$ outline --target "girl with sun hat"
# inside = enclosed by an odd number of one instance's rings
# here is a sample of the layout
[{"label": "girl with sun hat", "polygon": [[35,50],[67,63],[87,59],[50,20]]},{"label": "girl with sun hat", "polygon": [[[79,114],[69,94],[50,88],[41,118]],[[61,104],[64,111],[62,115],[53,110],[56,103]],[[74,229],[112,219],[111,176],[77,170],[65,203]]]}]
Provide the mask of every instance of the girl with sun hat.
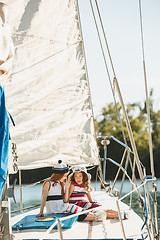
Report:
[{"label": "girl with sun hat", "polygon": [[[69,189],[69,193],[68,195],[69,199],[69,203],[71,203],[83,208],[84,210],[89,209],[95,208],[101,205],[94,201],[93,201],[90,193],[91,189],[90,184],[91,175],[88,173],[86,167],[82,165],[77,165],[79,166],[75,166],[75,167],[72,174],[70,174],[71,184]],[[95,211],[93,215],[93,220],[104,218],[103,213],[103,211],[106,217],[107,218],[114,219],[118,219],[118,212],[113,210],[101,210],[96,212],[96,208],[94,211]]]},{"label": "girl with sun hat", "polygon": [[[84,208],[68,202],[69,196],[70,179],[67,179],[67,177],[69,169],[66,164],[62,163],[60,159],[57,164],[53,167],[53,173],[49,179],[44,182],[43,187],[41,205],[39,214],[36,215],[36,217],[40,217],[43,216],[44,206],[46,205],[47,212],[48,214],[57,213],[78,213],[83,212]],[[95,219],[93,215],[94,214],[88,213],[86,214],[82,214],[78,217],[78,221],[84,221],[82,220],[88,221],[93,220],[97,221],[101,221],[100,216],[101,218],[100,214],[98,214],[99,218]]]},{"label": "girl with sun hat", "polygon": [[[67,178],[68,173],[69,169],[67,165],[61,162],[63,161],[59,159],[58,164],[56,164],[53,168],[53,173],[49,179],[44,182],[43,186],[41,204],[40,209],[40,213],[36,215],[38,217],[43,216],[44,207],[46,204],[47,213],[76,213],[80,212],[84,209],[82,208],[77,206],[73,204],[66,202],[66,200],[68,197],[68,192],[64,190],[64,186],[66,187],[65,188],[69,187],[69,184]],[[66,183],[63,182],[66,180]]]},{"label": "girl with sun hat", "polygon": [[[76,182],[79,187],[84,187],[85,191],[85,192],[84,196],[86,193],[88,200],[86,202],[82,200],[81,204],[78,204],[78,197],[77,199],[77,203],[73,200],[74,196],[73,195],[74,193],[72,189],[72,185],[77,186],[72,184],[71,183],[70,178],[67,179],[67,177],[69,169],[67,165],[63,163],[60,159],[57,164],[53,167],[53,173],[49,179],[44,182],[43,187],[41,204],[40,208],[40,212],[35,216],[38,217],[43,216],[44,206],[46,205],[47,212],[48,214],[57,213],[79,213],[87,209],[94,208],[100,205],[92,201],[89,191],[90,187],[90,185],[89,181],[91,177],[91,175],[87,173],[86,168],[83,168],[83,166],[80,170],[79,167],[75,168],[73,173],[71,176],[71,180],[73,175]],[[101,221],[105,219],[106,217],[106,212],[102,211],[98,211],[94,213],[81,214],[78,218],[78,221]],[[84,180],[80,180],[77,176],[78,173],[81,173],[83,177],[81,178]],[[68,201],[71,196],[71,199],[68,203]],[[82,193],[82,198],[84,197]],[[85,202],[87,204],[82,204]]]}]

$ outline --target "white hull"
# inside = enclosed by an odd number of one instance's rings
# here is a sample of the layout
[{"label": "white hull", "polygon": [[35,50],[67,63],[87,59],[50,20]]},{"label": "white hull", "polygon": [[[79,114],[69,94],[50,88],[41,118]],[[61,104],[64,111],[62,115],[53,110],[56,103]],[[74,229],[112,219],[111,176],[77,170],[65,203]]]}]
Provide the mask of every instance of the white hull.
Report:
[{"label": "white hull", "polygon": [[[67,229],[62,230],[63,239],[118,239],[123,239],[123,234],[121,224],[119,220],[107,219],[103,222],[77,222],[73,225],[71,229]],[[133,210],[129,210],[128,206],[122,202],[119,202],[120,210],[128,212],[128,219],[122,221],[124,227],[126,239],[142,239],[141,234],[141,228],[143,224],[142,220]],[[45,230],[37,230],[31,229],[33,230],[22,230],[14,231],[13,233],[15,237],[14,239],[60,239],[59,233],[57,229],[52,231],[47,235]],[[103,209],[110,209],[117,210],[116,199],[110,196],[104,191],[97,191],[92,193],[93,198],[97,200],[101,204]],[[14,224],[24,217],[28,215],[37,214],[39,210],[38,209],[16,216],[11,219],[12,225]]]}]

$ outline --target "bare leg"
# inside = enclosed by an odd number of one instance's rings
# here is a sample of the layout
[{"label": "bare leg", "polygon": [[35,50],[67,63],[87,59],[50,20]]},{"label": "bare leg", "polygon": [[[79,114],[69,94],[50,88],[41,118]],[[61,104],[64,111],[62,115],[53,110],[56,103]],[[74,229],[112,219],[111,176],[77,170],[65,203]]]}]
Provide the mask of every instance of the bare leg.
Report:
[{"label": "bare leg", "polygon": [[106,210],[106,213],[107,217],[105,218],[110,219],[118,219],[118,212],[113,210]]},{"label": "bare leg", "polygon": [[[106,213],[106,218],[109,219],[118,219],[118,212],[113,210],[107,210],[105,211]],[[83,220],[85,221],[96,221],[95,215],[91,213],[88,213],[87,217]]]},{"label": "bare leg", "polygon": [[88,213],[87,217],[83,220],[85,221],[95,221],[95,217],[92,213]]}]

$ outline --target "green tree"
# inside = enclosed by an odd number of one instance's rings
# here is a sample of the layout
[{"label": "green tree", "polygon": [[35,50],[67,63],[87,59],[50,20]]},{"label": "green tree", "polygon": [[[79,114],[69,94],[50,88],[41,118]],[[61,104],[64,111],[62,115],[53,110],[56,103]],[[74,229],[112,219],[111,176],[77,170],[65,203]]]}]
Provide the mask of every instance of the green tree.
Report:
[{"label": "green tree", "polygon": [[[140,103],[128,104],[126,106],[126,110],[129,118],[133,133],[134,139],[136,144],[140,159],[147,168],[147,170],[150,169],[149,154],[149,144],[148,127],[148,123],[146,109],[146,101],[141,105]],[[128,133],[125,122],[123,117],[122,110],[118,102],[117,106],[119,113],[119,117],[118,117],[117,111],[115,107],[114,103],[110,103],[102,109],[101,120],[97,120],[96,125],[97,132],[101,135],[112,135],[121,141],[124,142],[121,125],[118,119],[119,118],[120,117],[128,146],[130,147],[130,143]],[[154,111],[153,104],[154,106],[153,95],[153,91],[151,88],[149,99],[151,119],[152,133],[154,157],[156,168],[156,177],[160,176],[160,166],[159,162],[160,152],[160,110]],[[117,160],[123,152],[117,144],[115,144],[113,150],[109,147],[108,153],[114,157]],[[102,145],[100,146],[101,152],[100,150],[101,156],[103,153]]]}]

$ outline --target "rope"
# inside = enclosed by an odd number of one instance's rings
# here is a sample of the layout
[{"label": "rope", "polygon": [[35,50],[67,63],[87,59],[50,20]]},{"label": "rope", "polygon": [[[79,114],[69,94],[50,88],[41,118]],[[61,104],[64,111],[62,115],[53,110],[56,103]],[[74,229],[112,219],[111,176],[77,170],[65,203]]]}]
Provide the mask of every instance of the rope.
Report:
[{"label": "rope", "polygon": [[[144,209],[145,217],[145,221],[141,229],[142,231],[147,222],[148,218],[148,208],[147,203],[146,190],[145,185],[143,185],[144,199]],[[147,175],[143,180],[145,181],[146,178],[147,180]]]},{"label": "rope", "polygon": [[[90,4],[91,6],[92,12],[94,19],[96,28],[98,35],[99,40],[101,48],[101,49],[103,56],[106,68],[107,71],[110,84],[113,95],[114,100],[117,111],[119,121],[121,126],[123,138],[124,138],[124,142],[125,142],[127,146],[127,144],[123,128],[122,123],[120,117],[119,111],[117,105],[114,92],[112,86],[111,80],[108,69],[105,56],[104,51],[100,37],[100,36],[97,23],[96,20],[93,8],[91,1],[92,0],[90,0]],[[99,16],[103,32],[103,33],[105,40],[109,55],[112,66],[112,70],[113,70],[115,76],[115,72],[113,67],[113,63],[111,57],[111,56],[108,45],[105,34],[104,29],[101,18],[100,13],[98,6],[97,1],[95,0],[97,8],[97,9]],[[142,180],[142,172],[139,165],[141,165],[138,162],[140,162],[138,157],[137,161],[137,163],[139,170],[141,177]],[[100,181],[102,181],[101,178]]]},{"label": "rope", "polygon": [[[23,208],[23,211],[29,209],[37,207],[40,207],[41,204],[37,204]],[[11,211],[11,214],[16,213],[21,211],[21,209],[16,209],[18,210]]]},{"label": "rope", "polygon": [[[107,72],[110,84],[113,95],[114,100],[117,111],[118,116],[120,123],[122,131],[122,133],[124,140],[124,141],[127,146],[127,143],[124,132],[122,124],[120,117],[119,111],[117,105],[114,92],[112,86],[111,79],[109,73],[108,67],[107,65],[105,56],[103,47],[100,36],[98,26],[94,12],[93,7],[91,0],[90,1],[90,3],[93,16],[94,19],[97,32],[100,44],[102,53],[103,55],[104,60]],[[100,15],[100,13],[97,2],[96,3],[97,9],[101,23],[101,27],[102,25],[103,32],[105,39],[108,51],[109,51],[109,54],[112,65],[113,71],[115,75],[114,67],[113,69],[113,63],[111,57],[111,56],[108,45],[105,34],[103,25]],[[142,163],[139,160],[140,164]],[[100,181],[102,181],[101,178]]]},{"label": "rope", "polygon": [[131,194],[132,193],[141,187],[149,181],[154,181],[157,179],[156,178],[152,179],[147,180],[149,179],[145,180],[145,182],[144,182],[133,190],[128,193],[119,199],[119,201],[121,201]]},{"label": "rope", "polygon": [[45,57],[46,58],[41,59],[33,64],[27,67],[16,72],[14,72],[10,75],[13,76],[14,76],[14,75],[22,72],[32,68],[32,67],[37,65],[49,59],[50,58],[52,58],[56,56],[56,55],[66,51],[73,46],[78,44],[83,41],[81,40],[79,41],[78,41],[64,48],[59,50],[59,51],[53,53],[49,56]]},{"label": "rope", "polygon": [[95,169],[93,168],[97,167],[97,165],[95,165],[91,167],[87,167],[87,171],[90,170]]},{"label": "rope", "polygon": [[[115,96],[114,90],[112,84],[111,78],[109,73],[109,69],[108,68],[106,59],[103,46],[100,35],[99,31],[98,26],[95,15],[92,3],[92,1],[90,0],[90,4],[94,20],[96,28],[99,41],[103,57],[107,73],[111,89],[113,96],[114,101],[117,113],[119,121],[121,126],[123,138],[126,145],[127,147],[127,143],[123,127],[122,122],[120,116],[120,112],[119,112]],[[107,48],[109,51],[108,45],[107,43]],[[98,10],[98,11],[100,15],[99,8]],[[110,54],[110,58],[111,60],[111,56]],[[113,64],[112,62],[112,66],[113,68]],[[98,3],[97,6],[98,8]],[[102,24],[102,19],[101,22]],[[104,34],[105,36],[105,33]],[[105,38],[106,40],[106,37]]]},{"label": "rope", "polygon": [[[124,117],[125,117],[126,124],[128,131],[128,135],[129,133],[130,140],[133,150],[135,157],[136,155],[136,160],[137,166],[141,180],[143,179],[143,175],[142,170],[140,166],[140,163],[136,147],[133,137],[133,135],[129,120],[125,109],[121,94],[117,80],[115,72],[113,65],[113,63],[109,49],[109,48],[106,37],[102,21],[98,5],[97,0],[95,0],[96,5],[98,14],[100,20],[101,26],[107,49],[110,61],[112,66],[112,70],[114,75],[114,84],[116,85],[118,92],[118,93],[122,108]],[[119,120],[121,125],[123,137],[126,144],[126,140],[125,135],[124,133],[122,124],[120,118],[119,111],[117,111]],[[94,18],[95,19],[95,15],[93,10],[93,6],[92,5],[91,0],[90,1],[90,2]],[[96,21],[96,19],[95,22],[97,31],[98,33],[98,29]],[[113,93],[114,101],[115,99],[114,93],[112,88],[112,87],[111,88]],[[117,104],[116,107],[118,110]],[[99,39],[100,41],[100,36]],[[116,100],[115,103],[116,105]],[[103,48],[102,46],[101,48]],[[105,59],[105,56],[104,57]]]},{"label": "rope", "polygon": [[[143,179],[143,180],[145,184],[143,185],[144,199],[144,210],[145,220],[143,225],[142,226],[141,231],[142,231],[144,227],[147,223],[149,215],[148,207],[147,202],[146,185],[145,187],[146,182],[148,182],[153,180],[152,177],[153,176],[145,176]],[[143,236],[143,234],[141,234],[143,240],[145,239]],[[147,178],[147,181],[146,180]]]},{"label": "rope", "polygon": [[101,183],[101,184],[106,191],[107,191],[107,189],[103,181],[103,179],[100,175],[98,171],[97,172],[97,176],[99,179]]},{"label": "rope", "polygon": [[[141,40],[142,48],[143,66],[144,78],[145,84],[146,102],[147,117],[148,121],[149,139],[149,145],[150,159],[150,163],[152,178],[156,177],[155,176],[154,166],[153,155],[152,137],[151,128],[150,110],[149,103],[148,93],[147,80],[146,73],[145,56],[144,44],[143,33],[142,15],[141,4],[141,0],[139,0],[139,10],[140,22]],[[154,208],[156,228],[156,233],[157,237],[156,238],[160,237],[159,236],[158,217],[157,216],[157,205],[156,192],[156,188],[153,187],[154,191]],[[154,186],[154,182],[153,181],[152,186]]]},{"label": "rope", "polygon": [[[132,168],[132,182],[134,180],[135,174],[135,164],[136,162],[134,157],[134,160]],[[132,201],[132,195],[131,193],[130,200],[130,207],[131,209]],[[133,185],[132,183],[131,190],[132,192],[133,189]],[[130,162],[130,164],[131,164],[131,163]],[[136,184],[136,186],[137,186],[137,185]]]},{"label": "rope", "polygon": [[153,179],[155,175],[154,170],[153,157],[152,142],[151,125],[150,114],[149,101],[148,94],[147,79],[146,75],[145,58],[144,47],[143,32],[142,17],[141,4],[141,0],[139,0],[139,5],[140,21],[141,38],[142,47],[143,63],[144,76],[145,84],[146,100],[147,115],[148,121],[149,137],[149,147],[150,157],[150,161],[152,177]]},{"label": "rope", "polygon": [[[120,172],[120,167],[119,167],[116,175],[114,179],[114,180],[111,190],[112,191],[115,185],[117,179]],[[123,164],[123,162],[125,158],[125,155],[127,150],[125,147],[125,151],[124,151],[120,165],[121,167]]]},{"label": "rope", "polygon": [[102,21],[101,15],[99,9],[98,5],[97,0],[95,0],[96,5],[98,14],[99,16],[99,18],[101,25],[104,37],[104,38],[106,45],[109,57],[112,68],[112,69],[114,76],[115,77],[116,77],[115,70],[113,64],[113,63],[110,52],[109,47],[105,33],[104,28]]},{"label": "rope", "polygon": [[120,164],[109,158],[106,159],[108,160],[112,163],[119,167],[125,174],[129,180],[131,184],[133,184],[136,189],[136,186],[132,181],[126,170],[126,169],[123,168]]},{"label": "rope", "polygon": [[[125,178],[125,173],[123,173],[122,181],[121,182],[120,193],[119,193],[121,196],[122,191]],[[129,152],[128,154],[127,152],[127,156],[125,164],[125,169],[127,173],[128,164],[130,156]]]},{"label": "rope", "polygon": [[[39,184],[44,181],[48,179],[49,178],[44,178],[46,179],[43,179],[32,184],[29,184],[22,187],[21,188],[22,189],[29,187],[32,187],[38,184]],[[15,190],[19,189],[19,187],[18,187],[14,189],[17,189]]]},{"label": "rope", "polygon": [[[22,187],[21,188],[22,189],[29,187],[32,187],[43,182],[49,178],[44,178],[46,179],[43,179],[34,183],[26,185]],[[95,168],[96,167],[98,166],[93,166],[89,168],[87,168],[87,170],[91,170]],[[15,190],[19,189],[19,187],[18,187],[14,189],[17,189]],[[74,167],[69,168],[71,169]]]}]

